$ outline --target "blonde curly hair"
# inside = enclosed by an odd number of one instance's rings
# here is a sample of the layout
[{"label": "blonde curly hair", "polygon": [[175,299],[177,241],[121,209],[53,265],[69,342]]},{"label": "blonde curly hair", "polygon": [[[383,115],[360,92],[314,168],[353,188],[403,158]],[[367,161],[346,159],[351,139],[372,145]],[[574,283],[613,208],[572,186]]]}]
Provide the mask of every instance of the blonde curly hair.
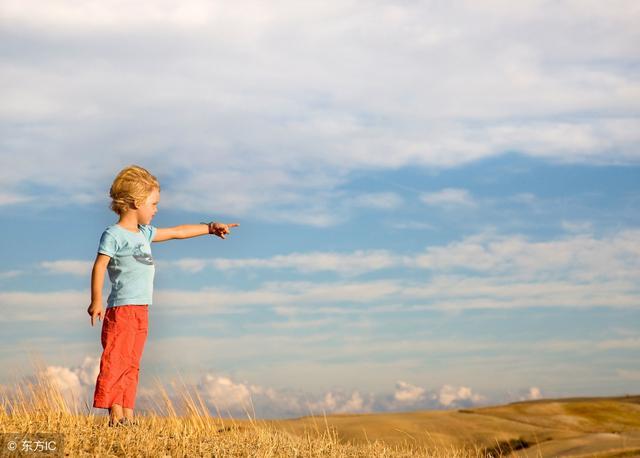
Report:
[{"label": "blonde curly hair", "polygon": [[121,215],[131,208],[136,208],[143,204],[154,189],[160,190],[160,186],[158,180],[145,169],[136,165],[130,165],[121,170],[114,180],[110,189],[110,196],[112,200],[110,207],[116,214]]}]

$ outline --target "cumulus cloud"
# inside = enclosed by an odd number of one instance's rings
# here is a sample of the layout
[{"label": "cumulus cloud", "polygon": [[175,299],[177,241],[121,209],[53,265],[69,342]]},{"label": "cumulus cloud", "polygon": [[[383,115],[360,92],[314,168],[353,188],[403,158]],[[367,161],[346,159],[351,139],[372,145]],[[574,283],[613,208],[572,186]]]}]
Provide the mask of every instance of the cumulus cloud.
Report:
[{"label": "cumulus cloud", "polygon": [[230,408],[242,407],[249,408],[251,395],[252,391],[252,387],[241,383],[235,383],[229,378],[207,374],[199,385],[207,400],[216,407],[224,411]]},{"label": "cumulus cloud", "polygon": [[[401,380],[396,381],[394,392],[364,393],[359,389],[347,390],[337,388],[321,393],[310,393],[291,388],[278,389],[235,379],[230,376],[207,372],[192,386],[185,386],[202,398],[211,414],[226,417],[288,418],[308,415],[414,411],[481,407],[490,403],[514,402],[540,399],[544,397],[541,389],[536,386],[520,389],[515,392],[492,398],[479,394],[469,387],[445,384],[437,388],[429,389]],[[46,367],[40,375],[46,378],[60,390],[68,406],[82,406],[90,401],[99,369],[99,358],[85,357],[79,365],[71,367],[52,365]],[[161,412],[162,396],[157,387],[138,386],[137,410]],[[184,392],[166,387],[168,398],[180,413],[184,407],[181,402]],[[639,380],[640,372],[626,369],[617,369],[617,375],[623,380]],[[16,388],[9,385],[0,385],[0,391],[10,398]]]},{"label": "cumulus cloud", "polygon": [[[372,412],[374,402],[373,394],[362,395],[357,389],[350,392],[340,389],[336,389],[320,394],[308,393],[298,389],[290,388],[276,389],[244,381],[236,380],[228,376],[208,373],[201,376],[199,380],[194,384],[195,393],[203,399],[210,412],[224,416],[243,417],[247,416],[264,418],[271,417],[287,417],[336,413]],[[147,399],[157,395],[157,390],[143,387],[142,391]],[[171,392],[169,396],[175,400],[174,405],[179,405],[180,392]]]},{"label": "cumulus cloud", "polygon": [[376,403],[376,409],[384,411],[395,411],[429,409],[446,409],[478,406],[487,402],[488,398],[475,392],[469,387],[445,384],[438,388],[430,389],[422,387],[403,381],[397,381],[395,390],[393,395],[389,395],[379,396]]},{"label": "cumulus cloud", "polygon": [[340,390],[327,392],[321,395],[314,395],[291,389],[279,390],[252,384],[232,381],[227,377],[221,377],[207,374],[198,385],[198,389],[204,393],[208,402],[218,411],[222,413],[227,412],[235,415],[248,413],[260,415],[273,415],[277,416],[288,415],[308,415],[306,414],[361,412],[370,411],[374,400],[371,396],[365,400],[357,390],[349,393]]},{"label": "cumulus cloud", "polygon": [[48,366],[41,372],[40,376],[46,379],[59,389],[67,405],[72,409],[76,409],[84,403],[87,399],[93,395],[93,391],[100,368],[100,358],[86,356],[80,365],[74,367],[56,366]]},{"label": "cumulus cloud", "polygon": [[534,399],[540,399],[543,397],[542,394],[541,390],[537,387],[530,387],[528,394],[528,398],[533,400]]},{"label": "cumulus cloud", "polygon": [[366,401],[362,396],[357,390],[349,394],[340,391],[336,392],[326,392],[323,397],[314,401],[310,401],[307,405],[309,412],[316,415],[320,413],[357,413],[370,412],[372,408],[373,399],[370,395]]},{"label": "cumulus cloud", "polygon": [[49,366],[44,370],[44,375],[52,381],[55,386],[61,390],[70,391],[73,393],[77,393],[80,389],[80,381],[77,373],[65,367],[55,366]]},{"label": "cumulus cloud", "polygon": [[535,386],[530,386],[532,387],[519,389],[515,392],[508,392],[505,397],[505,402],[516,402],[534,400],[542,399],[544,397],[542,391],[539,387]]},{"label": "cumulus cloud", "polygon": [[339,388],[320,394],[311,394],[293,390],[278,390],[248,383],[234,381],[228,377],[206,374],[196,386],[212,406],[217,407],[216,411],[243,415],[252,410],[255,414],[271,416],[319,414],[354,413],[469,407],[483,404],[487,401],[486,397],[473,392],[471,388],[462,386],[444,385],[440,388],[431,390],[403,381],[397,381],[394,393],[363,393],[359,390],[347,391]]},{"label": "cumulus cloud", "polygon": [[[493,398],[477,393],[471,387],[447,384],[429,389],[407,381],[397,380],[393,391],[373,393],[357,389],[346,389],[335,387],[328,391],[312,393],[295,388],[275,388],[243,380],[224,374],[209,372],[203,374],[192,384],[176,384],[169,381],[162,383],[162,394],[159,386],[138,386],[137,410],[163,413],[162,403],[165,393],[178,413],[183,412],[185,395],[200,397],[211,414],[227,417],[287,418],[310,415],[428,410],[434,410],[478,407],[492,403],[539,399],[543,397],[541,389],[536,386],[520,389],[514,394],[506,393],[503,399]],[[60,390],[68,406],[83,406],[85,402],[89,404],[99,371],[99,358],[86,356],[77,366],[48,365],[40,374]],[[637,371],[622,369],[617,374],[622,378],[635,380],[638,376]],[[0,389],[10,396],[14,387],[0,385]]]},{"label": "cumulus cloud", "polygon": [[398,381],[396,384],[396,389],[394,393],[394,399],[400,403],[415,403],[420,401],[425,398],[425,389],[408,383],[403,381]]},{"label": "cumulus cloud", "polygon": [[481,402],[485,399],[483,396],[472,392],[471,388],[462,386],[458,387],[449,385],[445,385],[439,390],[438,397],[439,402],[444,406],[451,407],[457,406],[464,407],[468,407]]}]

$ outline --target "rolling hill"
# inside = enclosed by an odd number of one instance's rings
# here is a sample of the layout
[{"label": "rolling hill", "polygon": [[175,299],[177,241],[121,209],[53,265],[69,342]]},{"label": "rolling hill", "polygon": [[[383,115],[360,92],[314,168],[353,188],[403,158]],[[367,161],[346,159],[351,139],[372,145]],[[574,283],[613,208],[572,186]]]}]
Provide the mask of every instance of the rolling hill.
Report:
[{"label": "rolling hill", "polygon": [[270,421],[274,426],[299,435],[310,429],[335,429],[340,440],[361,443],[380,441],[391,444],[416,442],[440,448],[481,447],[488,451],[511,451],[512,456],[523,457],[587,456],[620,457],[640,456],[640,396],[549,399],[511,403],[506,405],[444,411],[422,411],[399,413],[318,416]]}]

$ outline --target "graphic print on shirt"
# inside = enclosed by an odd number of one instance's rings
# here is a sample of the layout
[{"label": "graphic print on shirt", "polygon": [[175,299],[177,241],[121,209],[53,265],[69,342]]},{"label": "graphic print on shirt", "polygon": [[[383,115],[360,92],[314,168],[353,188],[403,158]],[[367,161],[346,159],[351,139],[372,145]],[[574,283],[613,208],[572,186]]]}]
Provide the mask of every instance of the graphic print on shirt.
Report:
[{"label": "graphic print on shirt", "polygon": [[153,259],[150,253],[147,253],[142,250],[143,244],[138,244],[135,248],[132,255],[135,260],[143,264],[149,265],[153,265],[154,264]]}]

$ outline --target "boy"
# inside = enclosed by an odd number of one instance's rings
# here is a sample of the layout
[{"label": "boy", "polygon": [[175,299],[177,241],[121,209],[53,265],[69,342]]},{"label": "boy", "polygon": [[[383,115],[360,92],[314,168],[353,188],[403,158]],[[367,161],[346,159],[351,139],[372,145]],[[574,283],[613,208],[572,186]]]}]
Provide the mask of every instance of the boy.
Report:
[{"label": "boy", "polygon": [[[133,423],[133,411],[138,380],[140,360],[147,334],[148,305],[152,303],[153,281],[155,270],[150,244],[173,239],[184,239],[212,233],[223,239],[237,223],[227,224],[214,222],[163,228],[157,228],[149,224],[157,212],[160,195],[160,186],[156,178],[142,167],[132,165],[123,169],[116,177],[110,189],[111,202],[110,208],[119,215],[118,223],[108,226],[102,234],[92,272],[91,287],[91,304],[87,310],[93,327],[96,317],[103,321],[101,339],[103,350],[100,363],[100,372],[96,381],[93,407],[109,409],[110,426]],[[108,270],[112,286],[105,313],[102,306],[102,292],[104,273]]]}]

